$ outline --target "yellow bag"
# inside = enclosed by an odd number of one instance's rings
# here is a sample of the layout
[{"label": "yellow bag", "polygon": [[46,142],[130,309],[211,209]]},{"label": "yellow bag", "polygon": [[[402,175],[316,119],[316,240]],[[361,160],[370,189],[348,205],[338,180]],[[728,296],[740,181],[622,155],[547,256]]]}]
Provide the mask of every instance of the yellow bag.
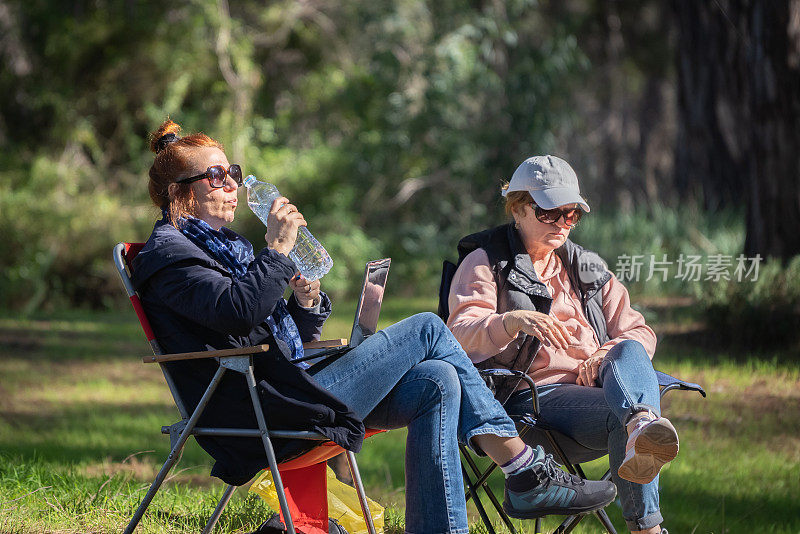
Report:
[{"label": "yellow bag", "polygon": [[[327,467],[326,473],[327,479],[327,492],[328,516],[336,520],[351,534],[369,534],[362,515],[361,508],[356,490],[352,487],[339,481],[331,468]],[[270,470],[268,469],[262,472],[250,487],[250,491],[257,493],[274,510],[279,510],[280,506]],[[373,500],[368,498],[368,503],[373,522],[377,531],[382,533],[384,526],[384,508]]]}]

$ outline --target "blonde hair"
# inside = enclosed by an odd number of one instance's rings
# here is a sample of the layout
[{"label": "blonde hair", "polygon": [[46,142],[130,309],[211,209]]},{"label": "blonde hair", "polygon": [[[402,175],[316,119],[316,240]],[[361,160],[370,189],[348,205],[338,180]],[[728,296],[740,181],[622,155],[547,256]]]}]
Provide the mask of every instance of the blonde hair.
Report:
[{"label": "blonde hair", "polygon": [[[508,193],[505,198],[505,211],[506,215],[513,218],[514,213],[522,210],[526,205],[535,204],[534,200],[528,191],[513,191]],[[507,182],[502,185],[501,191],[506,191],[510,184]]]}]

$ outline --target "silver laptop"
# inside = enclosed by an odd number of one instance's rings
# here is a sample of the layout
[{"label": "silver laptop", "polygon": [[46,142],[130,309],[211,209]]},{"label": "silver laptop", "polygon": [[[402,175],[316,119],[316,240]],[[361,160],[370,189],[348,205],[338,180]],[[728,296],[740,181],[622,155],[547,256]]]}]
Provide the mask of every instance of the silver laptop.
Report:
[{"label": "silver laptop", "polygon": [[305,356],[294,361],[307,361],[313,364],[324,358],[344,353],[356,347],[368,337],[376,332],[389,269],[391,262],[391,258],[382,259],[366,262],[364,277],[357,305],[352,329],[348,345],[319,349],[310,349],[305,351]]}]

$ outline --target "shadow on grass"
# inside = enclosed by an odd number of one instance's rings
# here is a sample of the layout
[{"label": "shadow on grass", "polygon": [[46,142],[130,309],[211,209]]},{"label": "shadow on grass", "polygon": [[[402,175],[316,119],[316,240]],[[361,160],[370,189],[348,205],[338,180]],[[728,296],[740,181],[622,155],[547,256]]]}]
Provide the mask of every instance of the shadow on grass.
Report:
[{"label": "shadow on grass", "polygon": [[662,512],[666,519],[665,525],[673,532],[720,533],[768,533],[773,532],[792,533],[800,531],[800,506],[795,495],[787,492],[776,492],[752,494],[748,497],[723,495],[704,489],[702,472],[694,476],[671,476],[662,484],[661,491]]},{"label": "shadow on grass", "polygon": [[27,360],[52,362],[76,360],[81,361],[140,358],[148,353],[148,347],[144,336],[133,313],[100,313],[76,312],[72,317],[67,311],[56,315],[41,315],[34,318],[20,319],[6,315],[0,315],[0,356],[23,357]]},{"label": "shadow on grass", "polygon": [[[49,462],[91,463],[103,458],[119,461],[138,451],[153,450],[156,464],[163,462],[170,449],[169,437],[160,433],[161,426],[172,424],[180,419],[176,410],[156,402],[134,402],[127,400],[122,404],[92,401],[88,402],[73,402],[59,409],[48,407],[48,411],[19,413],[4,410],[2,417],[11,430],[7,436],[0,437],[0,447],[3,452],[27,460],[36,459]],[[187,447],[187,459],[210,463],[211,459],[195,446]]]},{"label": "shadow on grass", "polygon": [[[691,477],[668,477],[661,485],[660,491],[661,511],[664,517],[663,525],[672,532],[685,533],[750,534],[754,532],[761,534],[775,533],[788,534],[800,531],[800,505],[793,494],[754,495],[750,497],[731,497],[704,490],[702,473]],[[618,499],[605,509],[618,532],[628,532]],[[582,519],[576,532],[604,532],[597,519],[590,514]],[[543,531],[553,532],[565,517],[559,516],[550,516],[543,519]],[[482,498],[491,520],[497,527],[502,524],[487,499]],[[502,496],[502,486],[499,482],[499,476],[492,480],[491,486],[496,495]],[[533,533],[533,521],[522,521],[521,527]],[[473,521],[481,521],[476,515]]]}]

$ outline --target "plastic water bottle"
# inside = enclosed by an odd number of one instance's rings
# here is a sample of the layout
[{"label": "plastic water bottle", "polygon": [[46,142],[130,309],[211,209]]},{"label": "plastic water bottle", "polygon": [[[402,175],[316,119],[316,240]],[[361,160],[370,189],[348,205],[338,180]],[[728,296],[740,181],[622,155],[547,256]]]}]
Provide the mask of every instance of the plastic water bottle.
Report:
[{"label": "plastic water bottle", "polygon": [[[294,262],[300,272],[307,280],[311,281],[319,279],[329,272],[334,262],[323,246],[313,236],[306,227],[299,227],[295,245],[289,254],[289,258]],[[256,214],[263,223],[267,225],[268,215],[274,200],[282,195],[273,184],[258,181],[253,175],[248,175],[244,181],[247,191],[247,199],[249,208]]]}]

